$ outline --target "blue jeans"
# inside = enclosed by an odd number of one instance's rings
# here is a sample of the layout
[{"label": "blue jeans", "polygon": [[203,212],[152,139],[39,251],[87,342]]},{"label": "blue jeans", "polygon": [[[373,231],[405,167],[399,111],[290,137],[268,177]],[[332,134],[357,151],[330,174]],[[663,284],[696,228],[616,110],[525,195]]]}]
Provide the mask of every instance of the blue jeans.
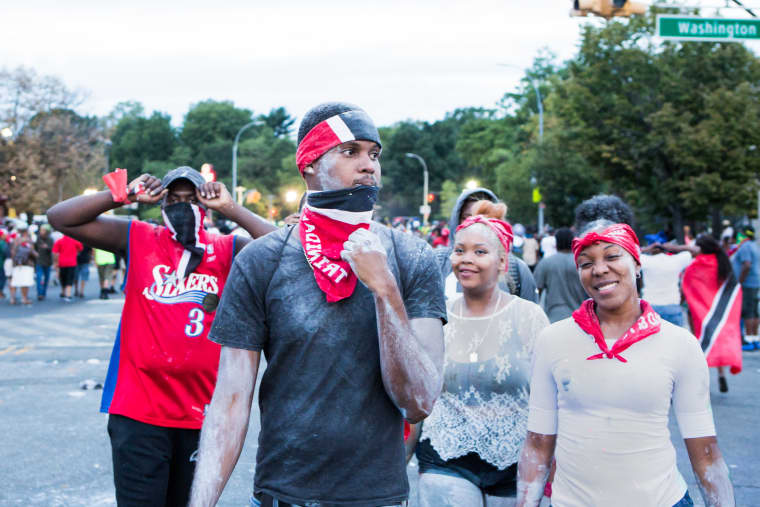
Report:
[{"label": "blue jeans", "polygon": [[6,277],[2,264],[0,264],[0,293],[2,293],[5,287],[7,278]]},{"label": "blue jeans", "polygon": [[45,297],[49,283],[51,267],[49,266],[44,266],[37,264],[35,266],[37,289],[37,295],[40,297]]},{"label": "blue jeans", "polygon": [[686,507],[693,506],[694,504],[692,499],[687,491],[683,498],[677,503],[672,507]]},{"label": "blue jeans", "polygon": [[654,311],[660,315],[665,320],[680,327],[684,327],[684,320],[682,306],[674,304],[672,305],[652,305]]}]

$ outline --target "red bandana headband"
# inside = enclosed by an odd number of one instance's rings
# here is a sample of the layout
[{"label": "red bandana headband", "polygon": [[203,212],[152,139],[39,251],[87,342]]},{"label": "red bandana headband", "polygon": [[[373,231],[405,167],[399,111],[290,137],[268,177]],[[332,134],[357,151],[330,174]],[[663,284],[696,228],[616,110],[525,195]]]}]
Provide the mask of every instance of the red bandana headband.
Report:
[{"label": "red bandana headband", "polygon": [[302,175],[306,167],[311,164],[329,150],[343,143],[360,139],[374,142],[380,145],[379,135],[376,127],[367,113],[361,110],[350,110],[330,117],[314,126],[304,137],[298,145],[296,156],[296,163]]},{"label": "red bandana headband", "polygon": [[506,254],[509,254],[513,238],[513,233],[511,225],[507,222],[496,218],[487,218],[481,215],[472,215],[464,220],[457,228],[455,232],[458,232],[462,229],[470,226],[476,223],[480,223],[486,225],[493,231],[504,248]]},{"label": "red bandana headband", "polygon": [[622,223],[618,223],[605,228],[601,233],[591,232],[580,238],[575,238],[572,243],[572,249],[575,261],[577,266],[578,255],[587,247],[598,242],[605,242],[619,245],[634,257],[636,263],[640,265],[640,246],[638,238],[630,226]]}]

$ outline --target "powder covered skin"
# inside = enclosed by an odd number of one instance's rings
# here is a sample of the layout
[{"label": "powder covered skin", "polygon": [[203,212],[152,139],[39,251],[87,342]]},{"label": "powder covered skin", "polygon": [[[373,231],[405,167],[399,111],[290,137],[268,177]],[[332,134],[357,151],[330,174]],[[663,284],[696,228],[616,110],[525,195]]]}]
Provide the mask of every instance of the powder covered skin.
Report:
[{"label": "powder covered skin", "polygon": [[202,431],[199,446],[199,460],[192,486],[190,506],[215,505],[241,453],[247,429],[253,392],[258,366],[251,362],[248,351],[223,348],[220,357],[220,363],[217,386],[207,412]]},{"label": "powder covered skin", "polygon": [[[409,321],[397,288],[394,283],[389,294],[374,294],[377,317],[381,369],[384,387],[396,406],[411,420],[418,420],[427,416],[440,392],[442,383],[443,342],[440,322],[430,318],[428,322],[418,322],[412,325]],[[383,287],[383,280],[394,280],[388,268],[385,250],[378,236],[368,230],[360,229],[350,235],[341,254],[362,282]],[[427,348],[421,344],[425,338],[432,346]]]},{"label": "powder covered skin", "polygon": [[[721,458],[716,460],[705,468],[702,481],[697,477],[697,483],[706,506],[711,507],[716,507],[735,506],[735,501],[733,488],[729,474],[729,470],[724,460]],[[708,445],[705,449],[705,455],[711,454],[711,450]],[[710,485],[710,490],[705,486],[705,482]]]},{"label": "powder covered skin", "polygon": [[553,453],[548,454],[535,447],[533,440],[536,439],[529,434],[522,451],[518,467],[517,496],[517,501],[516,505],[522,507],[538,507],[544,495],[544,488],[550,472],[550,468],[549,464]]}]

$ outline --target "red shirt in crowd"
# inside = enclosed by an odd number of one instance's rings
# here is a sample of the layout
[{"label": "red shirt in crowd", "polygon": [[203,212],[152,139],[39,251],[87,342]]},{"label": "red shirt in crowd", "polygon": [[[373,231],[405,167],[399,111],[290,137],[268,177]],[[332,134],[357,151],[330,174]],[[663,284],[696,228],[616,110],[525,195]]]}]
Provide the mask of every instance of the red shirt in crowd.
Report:
[{"label": "red shirt in crowd", "polygon": [[83,250],[83,245],[78,241],[65,235],[55,242],[53,246],[52,252],[58,254],[58,267],[76,267],[77,263],[77,254]]}]

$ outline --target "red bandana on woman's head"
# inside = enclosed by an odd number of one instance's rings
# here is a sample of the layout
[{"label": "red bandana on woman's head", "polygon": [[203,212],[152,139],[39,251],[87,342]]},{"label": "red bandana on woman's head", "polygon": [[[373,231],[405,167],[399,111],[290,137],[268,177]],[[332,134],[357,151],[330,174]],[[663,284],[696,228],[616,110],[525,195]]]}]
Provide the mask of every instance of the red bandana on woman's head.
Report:
[{"label": "red bandana on woman's head", "polygon": [[611,349],[609,349],[603,335],[599,321],[594,309],[594,303],[593,299],[588,299],[571,315],[580,328],[588,334],[592,335],[601,352],[588,357],[587,360],[601,359],[605,357],[610,359],[615,358],[622,362],[628,361],[619,354],[632,345],[660,331],[661,323],[660,316],[654,311],[649,303],[643,300],[639,301],[642,314],[636,322],[613,345]]},{"label": "red bandana on woman's head", "polygon": [[605,228],[601,233],[591,232],[579,238],[575,238],[572,243],[572,248],[576,265],[580,253],[587,247],[598,242],[604,242],[616,244],[620,246],[632,255],[636,262],[640,265],[640,245],[637,237],[631,227],[626,224],[618,223]]},{"label": "red bandana on woman's head", "polygon": [[511,225],[507,222],[496,218],[488,218],[481,215],[472,215],[464,220],[456,229],[457,232],[476,223],[480,223],[486,225],[493,231],[504,248],[506,254],[509,254],[513,238],[513,233]]}]

